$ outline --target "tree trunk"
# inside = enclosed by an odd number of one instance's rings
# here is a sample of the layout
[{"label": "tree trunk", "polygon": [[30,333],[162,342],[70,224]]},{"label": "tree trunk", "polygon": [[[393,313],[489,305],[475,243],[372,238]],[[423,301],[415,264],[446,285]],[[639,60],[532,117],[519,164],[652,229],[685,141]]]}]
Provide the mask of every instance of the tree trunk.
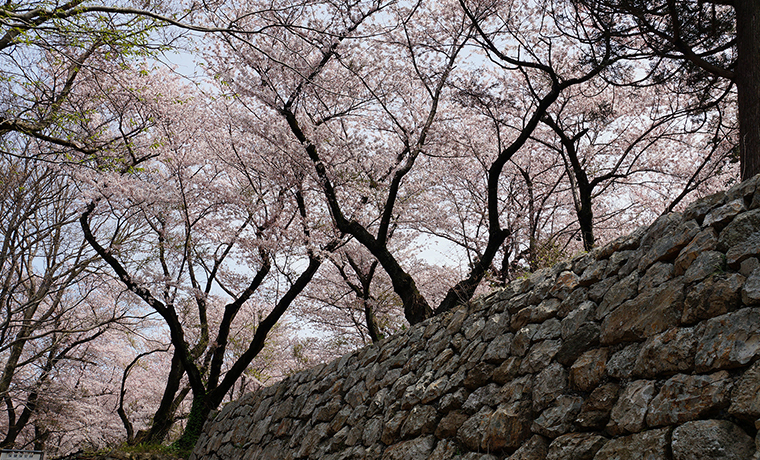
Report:
[{"label": "tree trunk", "polygon": [[190,413],[187,420],[187,424],[181,436],[172,446],[183,452],[188,452],[193,448],[201,433],[206,420],[213,409],[208,396],[204,395],[194,395]]},{"label": "tree trunk", "polygon": [[365,318],[369,335],[373,343],[381,340],[383,336],[377,324],[370,301],[369,299],[363,299]]},{"label": "tree trunk", "polygon": [[590,198],[586,201],[582,201],[581,206],[577,213],[579,223],[581,232],[584,249],[586,251],[591,251],[593,248],[595,239],[593,233],[593,213],[591,206]]},{"label": "tree trunk", "polygon": [[434,314],[440,314],[450,310],[461,304],[469,302],[493,261],[499,249],[506,239],[510,234],[509,230],[496,229],[489,234],[489,241],[483,256],[475,263],[469,273],[468,277],[460,281],[453,287],[449,289],[446,296],[436,309]]},{"label": "tree trunk", "polygon": [[184,371],[178,354],[175,350],[172,357],[170,372],[167,381],[163,396],[159,407],[154,414],[151,426],[145,438],[134,440],[139,443],[160,444],[165,438],[174,422],[174,417],[177,406],[175,403],[175,396],[179,389]]},{"label": "tree trunk", "polygon": [[741,179],[745,180],[760,173],[760,3],[756,0],[734,0],[737,22],[737,45],[736,82],[738,94],[738,113],[740,132],[739,144],[741,164]]},{"label": "tree trunk", "polygon": [[17,438],[21,431],[28,423],[32,413],[36,410],[38,398],[38,393],[36,389],[29,394],[24,409],[15,423],[11,424],[8,428],[6,436],[0,443],[0,448],[14,447]]}]

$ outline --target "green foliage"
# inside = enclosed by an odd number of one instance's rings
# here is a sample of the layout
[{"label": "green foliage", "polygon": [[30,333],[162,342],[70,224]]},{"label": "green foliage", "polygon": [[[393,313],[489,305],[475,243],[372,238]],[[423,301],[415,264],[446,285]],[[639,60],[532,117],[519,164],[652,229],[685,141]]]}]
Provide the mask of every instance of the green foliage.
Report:
[{"label": "green foliage", "polygon": [[567,260],[568,257],[563,248],[559,243],[552,238],[546,239],[548,240],[536,242],[534,247],[535,251],[532,255],[531,267],[533,271],[551,267],[562,261]]},{"label": "green foliage", "polygon": [[201,433],[209,412],[205,407],[205,403],[204,398],[200,398],[194,397],[192,407],[187,419],[187,424],[181,437],[174,442],[171,447],[174,451],[181,455],[186,456],[191,453]]},{"label": "green foliage", "polygon": [[135,445],[127,445],[121,446],[118,450],[122,452],[131,453],[152,453],[180,458],[181,454],[177,449],[170,445],[157,444],[151,443],[140,443]]}]

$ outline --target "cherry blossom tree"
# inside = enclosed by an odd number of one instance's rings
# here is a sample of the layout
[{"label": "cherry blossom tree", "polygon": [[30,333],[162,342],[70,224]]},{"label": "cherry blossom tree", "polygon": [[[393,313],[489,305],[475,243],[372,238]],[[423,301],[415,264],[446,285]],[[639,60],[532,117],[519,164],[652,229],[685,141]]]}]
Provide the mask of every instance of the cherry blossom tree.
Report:
[{"label": "cherry blossom tree", "polygon": [[[24,376],[29,389],[15,393],[28,400],[34,388],[56,388],[80,406],[75,426],[84,426],[97,401],[110,411],[108,429],[81,442],[95,447],[123,436],[133,442],[159,442],[180,425],[180,448],[190,448],[207,415],[224,401],[325,357],[307,349],[318,339],[295,336],[304,323],[332,342],[333,353],[366,344],[402,327],[401,313],[412,324],[470,300],[485,283],[502,284],[523,271],[533,271],[610,238],[613,232],[679,206],[687,194],[713,187],[723,179],[735,140],[730,87],[710,84],[709,104],[702,104],[697,93],[667,95],[662,85],[634,89],[619,83],[642,81],[638,60],[652,57],[621,43],[605,12],[568,1],[337,1],[267,2],[227,1],[191,30],[219,33],[205,55],[212,80],[189,86],[170,72],[131,60],[149,53],[160,23],[185,25],[202,17],[191,7],[187,17],[173,16],[170,9],[131,10],[129,5],[108,6],[77,3],[6,9],[3,56],[15,70],[6,82],[0,135],[7,157],[67,193],[25,190],[67,210],[60,221],[67,252],[54,253],[50,277],[62,276],[60,292],[76,288],[88,293],[77,303],[64,294],[57,308],[66,309],[70,344],[89,344],[85,352],[60,355],[64,341],[55,349],[36,344],[53,373]],[[23,439],[62,437],[66,429],[52,429],[62,402],[53,398],[43,404],[45,417],[24,417],[21,403],[12,402],[6,416]],[[454,264],[424,259],[422,246],[432,238],[453,248]],[[130,36],[113,37],[92,26],[97,17]],[[109,361],[108,341],[125,345],[128,351]],[[43,250],[24,262],[28,272],[43,266]],[[6,312],[36,315],[34,308],[8,306]],[[116,279],[119,295],[109,299],[97,283],[112,289]],[[26,366],[33,355],[30,348],[13,359]],[[149,381],[150,399],[133,382]],[[13,339],[5,349],[9,353],[24,340]],[[60,40],[60,51],[44,44]],[[8,261],[24,252],[13,248]],[[111,374],[95,372],[95,362]],[[39,308],[54,304],[48,296]]]},{"label": "cherry blossom tree", "polygon": [[71,98],[78,88],[97,76],[122,71],[120,66],[148,58],[161,60],[162,53],[180,49],[186,44],[190,32],[215,33],[228,28],[211,26],[212,21],[221,21],[206,4],[178,1],[135,2],[131,0],[104,3],[89,0],[53,1],[28,0],[21,2],[7,2],[0,10],[0,66],[4,70],[0,90],[0,139],[32,138],[56,147],[33,153],[51,158],[63,154],[69,159],[101,154],[122,137],[130,137],[139,132],[139,125],[123,131],[117,139],[99,136],[102,132],[82,132],[83,123],[91,117]]},{"label": "cherry blossom tree", "polygon": [[[441,313],[470,298],[488,272],[495,272],[494,260],[502,253],[501,272],[518,257],[526,257],[528,269],[535,269],[547,250],[568,248],[573,234],[579,234],[570,217],[581,214],[584,229],[588,229],[588,188],[583,188],[584,200],[572,202],[579,180],[570,157],[561,157],[562,150],[545,153],[554,144],[541,129],[553,120],[554,106],[596,81],[633,72],[623,60],[636,58],[636,53],[621,55],[598,13],[562,2],[544,1],[524,5],[517,2],[461,2],[457,4],[425,5],[415,3],[338,5],[306,4],[267,15],[252,15],[243,28],[268,31],[255,37],[227,36],[212,58],[212,68],[230,87],[230,92],[250,113],[249,119],[262,122],[267,128],[251,128],[277,147],[310,182],[310,190],[319,190],[336,231],[350,236],[370,252],[389,277],[404,306],[406,319],[413,324],[433,314],[429,303],[388,243],[396,236],[420,227],[463,248],[469,260],[469,274],[451,288],[436,310]],[[460,166],[467,195],[452,193],[438,205],[430,198],[447,186],[432,171],[447,171],[462,158],[473,159],[467,167]],[[478,151],[447,134],[464,132],[482,124],[483,117],[493,129],[482,132],[496,136],[496,147],[483,143]],[[444,208],[461,213],[457,227],[443,222]],[[479,199],[484,196],[479,212],[460,212]],[[524,183],[528,199],[521,199],[519,188],[512,186],[515,178]],[[366,297],[367,290],[354,283],[353,293]],[[366,278],[372,268],[371,262],[357,279]],[[528,210],[506,204],[528,202]],[[586,231],[588,248],[593,234]],[[626,160],[618,160],[618,172]],[[511,238],[509,249],[502,247]]]},{"label": "cherry blossom tree", "polygon": [[[598,220],[607,221],[623,210],[629,217],[618,216],[613,220],[630,219],[632,213],[644,211],[635,208],[648,207],[670,211],[689,193],[706,181],[717,180],[728,163],[733,145],[733,130],[723,124],[718,111],[696,112],[688,108],[693,105],[676,93],[663,93],[658,89],[650,87],[633,90],[627,87],[616,87],[600,81],[595,85],[577,89],[564,95],[542,121],[552,132],[537,132],[536,140],[561,156],[573,189],[573,202],[585,251],[594,247],[594,205],[604,209],[602,201],[607,201],[609,211]],[[626,188],[647,189],[661,196],[629,202],[624,198]],[[684,187],[680,193],[673,194],[676,184]],[[615,200],[622,201],[618,207],[608,203]],[[597,95],[592,100],[584,95],[589,93]]]},{"label": "cherry blossom tree", "polygon": [[[380,268],[376,259],[359,244],[353,241],[336,251],[308,287],[297,304],[297,317],[300,322],[308,324],[308,330],[318,333],[312,339],[322,344],[320,359],[336,358],[358,347],[378,341],[403,329],[405,324],[402,305],[387,274]],[[415,278],[422,294],[433,302],[438,302],[444,297],[449,286],[455,282],[461,274],[453,267],[422,260],[421,253],[426,249],[410,239],[394,238],[390,241],[392,250],[404,264],[405,269]]]},{"label": "cherry blossom tree", "polygon": [[[453,5],[393,4],[374,2],[328,6],[315,2],[312,9],[289,9],[288,24],[275,14],[254,20],[272,22],[271,38],[264,37],[251,44],[250,51],[258,56],[255,60],[249,59],[248,44],[229,41],[215,68],[241,98],[253,97],[242,101],[255,112],[266,111],[280,117],[280,127],[284,124],[300,157],[297,161],[312,169],[306,171],[318,185],[336,230],[354,238],[371,253],[389,276],[397,295],[401,298],[406,317],[412,324],[432,315],[432,309],[407,271],[389,249],[391,232],[409,197],[415,193],[414,164],[430,147],[430,139],[449,77],[472,32],[467,20]],[[312,17],[320,7],[335,8],[329,21]],[[374,128],[359,120],[364,116],[376,119]],[[349,196],[345,191],[358,186]],[[264,28],[258,24],[247,28]]]},{"label": "cherry blossom tree", "polygon": [[[215,107],[188,86],[178,86],[168,75],[163,83],[156,77],[137,72],[119,87],[141,90],[139,99],[127,92],[110,91],[110,111],[124,119],[150,119],[151,128],[121,149],[122,161],[80,176],[91,198],[79,220],[87,242],[127,288],[163,319],[181,369],[171,377],[187,377],[194,401],[183,436],[177,443],[183,448],[191,447],[209,412],[218,406],[257,355],[265,348],[267,336],[322,263],[322,252],[334,248],[338,240],[322,243],[310,240],[310,221],[297,178],[281,168],[268,147],[261,148],[225,116],[224,98]],[[230,357],[234,341],[243,351]],[[164,401],[175,400],[167,394]]]},{"label": "cherry blossom tree", "polygon": [[622,48],[633,51],[649,64],[649,72],[644,74],[658,84],[676,81],[680,83],[678,90],[686,94],[695,94],[700,105],[709,106],[728,98],[735,104],[739,128],[738,145],[742,180],[760,172],[760,130],[756,121],[760,115],[760,77],[756,65],[760,58],[760,28],[758,22],[760,15],[760,4],[751,0],[729,0],[682,2],[672,0],[636,1],[601,0],[580,0],[575,3],[597,11],[604,20],[603,27],[611,33]]},{"label": "cherry blossom tree", "polygon": [[0,181],[3,199],[0,205],[2,244],[0,251],[0,361],[0,394],[4,407],[0,446],[6,447],[33,442],[41,446],[54,428],[45,414],[52,405],[61,404],[71,396],[73,389],[61,384],[60,376],[77,372],[90,362],[93,343],[116,328],[131,327],[140,321],[127,306],[108,293],[118,293],[119,289],[102,273],[102,265],[78,232],[76,223],[78,194],[60,167],[42,162],[3,155]]}]

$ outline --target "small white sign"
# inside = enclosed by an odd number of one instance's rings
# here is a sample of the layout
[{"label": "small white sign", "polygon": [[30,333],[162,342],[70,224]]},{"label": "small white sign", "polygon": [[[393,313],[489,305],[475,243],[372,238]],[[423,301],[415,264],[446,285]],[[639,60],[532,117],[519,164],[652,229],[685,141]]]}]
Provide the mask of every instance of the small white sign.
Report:
[{"label": "small white sign", "polygon": [[0,450],[0,460],[11,460],[9,459],[18,460],[44,460],[44,453],[41,451],[17,450]]}]

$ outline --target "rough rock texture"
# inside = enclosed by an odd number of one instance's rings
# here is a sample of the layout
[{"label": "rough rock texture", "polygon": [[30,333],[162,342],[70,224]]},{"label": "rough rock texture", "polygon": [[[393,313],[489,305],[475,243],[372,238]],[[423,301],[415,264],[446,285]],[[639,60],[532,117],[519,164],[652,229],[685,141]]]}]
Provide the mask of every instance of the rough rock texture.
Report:
[{"label": "rough rock texture", "polygon": [[696,201],[683,212],[660,217],[652,225],[567,262],[537,272],[498,291],[337,360],[300,373],[227,405],[208,421],[191,459],[335,459],[535,460],[692,459],[760,459],[760,222],[760,175],[725,192]]},{"label": "rough rock texture", "polygon": [[[95,452],[97,453],[79,451],[65,456],[58,457],[52,460],[182,460],[182,458],[176,455],[164,452],[126,452],[117,449],[107,452]],[[16,457],[11,456],[7,458],[24,458],[21,453]]]}]

